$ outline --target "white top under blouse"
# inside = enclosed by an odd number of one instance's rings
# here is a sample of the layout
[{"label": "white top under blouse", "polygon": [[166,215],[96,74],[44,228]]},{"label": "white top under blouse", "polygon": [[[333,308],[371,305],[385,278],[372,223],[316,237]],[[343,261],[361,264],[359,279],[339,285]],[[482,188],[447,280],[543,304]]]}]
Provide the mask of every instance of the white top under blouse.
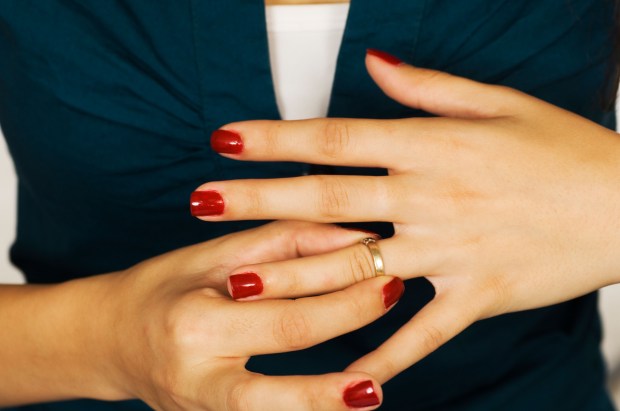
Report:
[{"label": "white top under blouse", "polygon": [[336,62],[346,23],[349,7],[348,3],[336,4],[304,5],[276,5],[266,6],[266,17],[272,75],[278,108],[282,119],[290,120],[321,117],[325,117],[327,113],[336,66]]}]

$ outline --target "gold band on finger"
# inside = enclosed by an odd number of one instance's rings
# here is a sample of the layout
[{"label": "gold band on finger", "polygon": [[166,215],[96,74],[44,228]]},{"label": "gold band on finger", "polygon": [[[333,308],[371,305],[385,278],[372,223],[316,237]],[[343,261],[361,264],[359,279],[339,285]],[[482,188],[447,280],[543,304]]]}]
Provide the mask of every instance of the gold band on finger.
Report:
[{"label": "gold band on finger", "polygon": [[378,243],[373,237],[369,237],[362,240],[361,243],[366,246],[369,250],[372,256],[374,264],[375,270],[375,276],[385,275],[384,264],[383,260]]}]

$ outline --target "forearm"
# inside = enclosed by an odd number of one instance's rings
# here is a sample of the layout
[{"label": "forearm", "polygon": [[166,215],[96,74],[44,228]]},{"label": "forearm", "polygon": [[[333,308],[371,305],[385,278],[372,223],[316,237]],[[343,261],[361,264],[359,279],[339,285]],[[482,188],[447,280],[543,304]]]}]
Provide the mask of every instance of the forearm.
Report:
[{"label": "forearm", "polygon": [[110,363],[108,344],[101,340],[106,335],[98,331],[105,329],[106,319],[105,311],[108,306],[110,276],[100,276],[54,285],[0,286],[0,382],[0,406],[5,406],[84,397],[106,399],[118,399],[119,394],[109,383],[110,370],[106,369]]}]

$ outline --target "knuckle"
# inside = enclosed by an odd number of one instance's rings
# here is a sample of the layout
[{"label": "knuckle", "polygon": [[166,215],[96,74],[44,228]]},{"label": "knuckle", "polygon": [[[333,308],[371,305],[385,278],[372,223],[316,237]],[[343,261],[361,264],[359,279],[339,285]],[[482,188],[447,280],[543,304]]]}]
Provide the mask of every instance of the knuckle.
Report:
[{"label": "knuckle", "polygon": [[350,201],[347,190],[341,179],[331,176],[314,176],[315,181],[318,186],[318,202],[317,206],[320,216],[324,218],[338,218],[349,209]]},{"label": "knuckle", "polygon": [[245,210],[244,211],[246,216],[258,216],[262,215],[264,209],[263,198],[260,189],[256,187],[252,184],[245,184],[244,191],[244,198],[243,202]]},{"label": "knuckle", "polygon": [[423,73],[423,78],[422,76],[423,81],[430,82],[437,81],[441,82],[450,76],[450,75],[444,72],[437,70],[428,69],[424,69],[424,70],[420,72]]},{"label": "knuckle", "polygon": [[[198,345],[204,346],[204,341],[213,341],[213,336],[218,334],[219,330],[215,329],[213,325],[215,321],[204,303],[204,295],[196,292],[186,295],[174,304],[163,317],[161,327],[167,348],[166,353],[169,357],[174,359],[183,358],[185,353]],[[155,341],[161,338],[160,329],[158,325],[152,325],[148,324],[148,339]],[[211,342],[208,346],[212,347]],[[206,315],[202,314],[207,311]]]},{"label": "knuckle", "polygon": [[463,183],[457,179],[454,179],[446,183],[445,199],[450,206],[453,212],[457,215],[465,214],[469,211],[471,206],[478,203],[483,200],[483,196],[476,190]]},{"label": "knuckle", "polygon": [[177,374],[173,373],[165,373],[159,377],[162,390],[165,394],[166,398],[179,409],[185,409],[184,404],[185,405],[189,402],[186,395],[184,388],[186,386],[185,382],[180,379]]},{"label": "knuckle", "polygon": [[182,351],[185,347],[191,344],[194,332],[193,326],[194,320],[192,315],[190,315],[192,302],[186,300],[178,303],[170,310],[164,318],[163,328],[169,344],[172,350]]},{"label": "knuckle", "polygon": [[353,284],[376,276],[374,262],[369,252],[364,245],[360,244],[352,248],[352,252],[349,256],[346,277],[348,274],[349,282]]},{"label": "knuckle", "polygon": [[251,409],[250,402],[247,394],[248,390],[249,380],[242,380],[236,384],[229,390],[225,393],[225,407],[224,407],[226,411],[250,411]]},{"label": "knuckle", "polygon": [[429,354],[434,351],[438,348],[443,344],[445,340],[445,336],[444,332],[440,329],[431,325],[427,325],[420,330],[421,334],[422,344],[422,349],[425,355]]},{"label": "knuckle", "polygon": [[351,324],[359,325],[363,325],[368,323],[368,314],[372,311],[364,301],[360,298],[350,298],[346,300],[344,309]]},{"label": "knuckle", "polygon": [[300,295],[303,291],[304,287],[303,288],[302,274],[296,271],[289,271],[286,280],[286,291],[289,295],[294,296]]},{"label": "knuckle", "polygon": [[151,364],[149,368],[144,370],[148,374],[156,390],[155,394],[162,401],[171,403],[179,409],[184,409],[183,405],[191,402],[190,395],[187,390],[187,364],[178,345],[173,342],[166,345],[165,349],[159,352],[159,358]]},{"label": "knuckle", "polygon": [[321,155],[329,159],[338,159],[345,153],[349,151],[351,140],[350,129],[346,122],[336,119],[328,119],[324,121],[323,127],[319,127],[319,133],[315,140],[318,146],[316,151]]},{"label": "knuckle", "polygon": [[381,368],[385,375],[389,375],[391,376],[399,374],[402,370],[403,367],[398,365],[399,360],[395,359],[388,353],[386,355],[381,357],[381,361],[380,364]]},{"label": "knuckle", "polygon": [[427,96],[424,98],[427,98],[434,95],[433,90],[437,84],[442,84],[447,79],[449,75],[445,73],[439,71],[433,70],[424,70],[423,72],[418,86],[421,92],[419,96]]},{"label": "knuckle", "polygon": [[279,146],[280,136],[282,133],[281,129],[282,127],[281,123],[277,122],[274,122],[268,125],[264,135],[262,143],[263,145],[263,151],[266,156],[270,157],[276,154]]},{"label": "knuckle", "polygon": [[504,277],[500,274],[491,276],[487,280],[485,285],[487,297],[490,301],[488,305],[492,312],[501,313],[508,311],[509,307],[509,302],[514,300],[514,299],[510,291],[510,287]]},{"label": "knuckle", "polygon": [[283,311],[273,324],[273,336],[275,343],[284,350],[293,351],[305,348],[312,339],[312,331],[306,314],[300,308],[292,307]]},{"label": "knuckle", "polygon": [[309,395],[304,398],[300,399],[305,403],[305,409],[308,411],[320,411],[325,410],[325,403],[321,400],[321,396],[313,395]]},{"label": "knuckle", "polygon": [[451,154],[455,158],[459,159],[463,157],[466,150],[470,149],[471,139],[468,139],[463,136],[459,134],[447,134],[440,140],[443,144],[442,149]]},{"label": "knuckle", "polygon": [[335,407],[332,399],[325,395],[325,385],[322,383],[317,384],[312,383],[308,384],[305,384],[302,389],[296,391],[295,399],[298,406],[294,409],[297,411],[319,411],[336,409],[340,409],[340,407]]}]

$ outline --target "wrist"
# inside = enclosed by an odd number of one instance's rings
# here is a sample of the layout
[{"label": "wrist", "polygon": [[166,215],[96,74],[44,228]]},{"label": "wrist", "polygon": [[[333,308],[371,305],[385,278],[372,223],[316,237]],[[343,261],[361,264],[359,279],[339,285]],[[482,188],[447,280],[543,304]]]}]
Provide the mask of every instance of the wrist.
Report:
[{"label": "wrist", "polygon": [[0,286],[0,329],[7,331],[0,334],[0,407],[81,398],[112,400],[129,398],[121,388],[110,366],[114,358],[113,346],[106,336],[113,335],[114,326],[109,315],[111,305],[107,301],[113,293],[113,281],[115,274],[82,279],[54,285],[34,285]]},{"label": "wrist", "polygon": [[112,273],[72,281],[58,285],[58,298],[70,302],[65,306],[64,321],[64,333],[68,338],[67,350],[72,353],[74,374],[78,378],[75,396],[111,401],[123,400],[133,398],[126,390],[117,361],[119,347],[117,343],[118,305],[118,273]]},{"label": "wrist", "polygon": [[608,285],[620,283],[620,134],[614,132],[615,143],[614,162],[615,168],[614,181],[612,190],[614,194],[613,200],[613,210],[611,215],[612,221],[611,227],[613,232],[614,244],[610,253],[614,258],[613,267],[613,273],[610,277]]},{"label": "wrist", "polygon": [[601,259],[604,264],[601,274],[602,286],[620,283],[620,176],[620,134],[607,130],[608,134],[607,154],[604,164],[604,172],[594,178],[590,185],[601,189],[595,189],[584,195],[593,198],[597,198],[600,205],[596,214],[595,218],[600,219],[601,232],[599,233],[602,240],[599,244],[602,252]]}]

